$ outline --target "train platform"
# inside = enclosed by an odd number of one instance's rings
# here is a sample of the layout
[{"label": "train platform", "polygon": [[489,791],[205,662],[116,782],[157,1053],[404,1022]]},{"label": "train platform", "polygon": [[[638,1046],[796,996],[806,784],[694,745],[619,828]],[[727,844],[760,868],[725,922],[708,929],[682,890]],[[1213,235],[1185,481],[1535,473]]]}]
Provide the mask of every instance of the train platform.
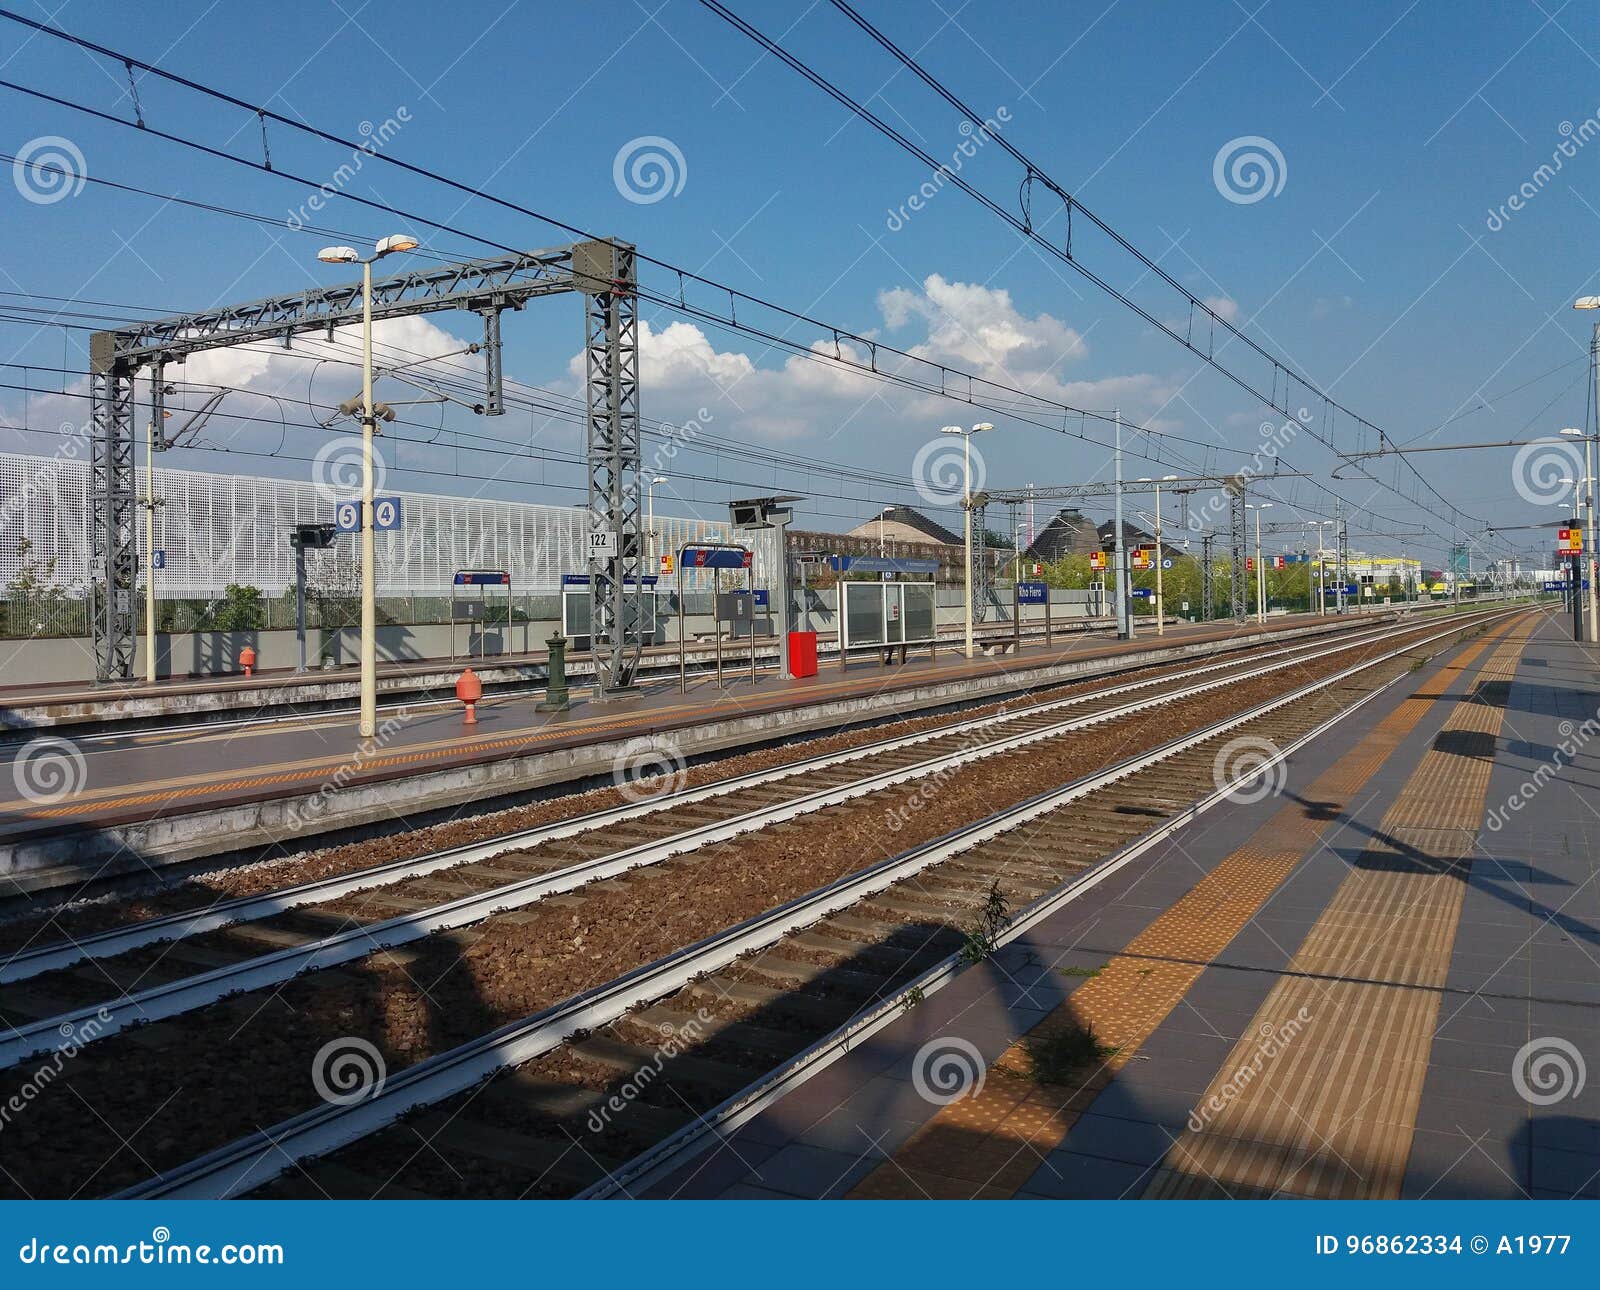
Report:
[{"label": "train platform", "polygon": [[[351,664],[329,669],[254,668],[248,676],[237,657],[226,660],[228,670],[204,675],[178,675],[113,683],[61,682],[0,685],[0,740],[20,741],[47,730],[71,737],[110,730],[143,730],[353,710],[359,699],[359,669]],[[453,702],[455,683],[465,667],[473,668],[487,694],[527,694],[548,684],[549,650],[536,650],[411,660],[379,660],[377,671],[378,702],[391,709]],[[693,672],[714,671],[719,656],[748,663],[749,640],[725,641],[720,650],[712,638],[689,639],[682,660]],[[637,670],[641,682],[677,673],[680,655],[675,642],[642,649]],[[1054,623],[1051,635],[1063,639],[1102,637],[1115,629],[1112,619],[1071,618]],[[566,649],[565,668],[569,683],[579,688],[594,682],[595,668],[588,650]],[[974,634],[986,650],[1011,648],[1015,630],[1007,623],[982,623]],[[760,667],[776,668],[778,648],[771,636],[755,640]],[[818,631],[818,651],[824,659],[838,660],[837,632]],[[960,645],[962,627],[946,625],[938,629],[942,649]],[[1043,623],[1024,623],[1023,639],[1044,636]]]},{"label": "train platform", "polygon": [[645,682],[633,696],[599,702],[578,692],[570,710],[546,714],[535,707],[543,692],[484,698],[470,727],[457,703],[380,708],[378,736],[363,742],[349,711],[162,730],[63,737],[53,732],[1,748],[13,792],[0,801],[0,875],[10,896],[254,847],[264,854],[300,839],[341,830],[416,824],[482,801],[512,802],[521,794],[611,780],[631,741],[653,740],[680,766],[700,755],[1016,693],[1034,686],[1240,646],[1371,625],[1373,617],[1342,619],[1306,615],[1275,618],[1266,623],[1183,625],[1125,642],[1097,635],[1074,635],[968,660],[959,652],[923,653],[886,665],[875,655],[827,663],[814,678],[782,678],[728,658],[721,686],[710,675],[691,676],[683,693],[676,677]]},{"label": "train platform", "polygon": [[1595,790],[1600,778],[1600,659],[1549,612],[1469,641],[1398,683],[1282,763],[1282,773],[1247,800],[1227,802],[1153,848],[869,1036],[652,1189],[649,1194],[702,1197],[1001,1198],[1600,1198],[1600,907]]}]

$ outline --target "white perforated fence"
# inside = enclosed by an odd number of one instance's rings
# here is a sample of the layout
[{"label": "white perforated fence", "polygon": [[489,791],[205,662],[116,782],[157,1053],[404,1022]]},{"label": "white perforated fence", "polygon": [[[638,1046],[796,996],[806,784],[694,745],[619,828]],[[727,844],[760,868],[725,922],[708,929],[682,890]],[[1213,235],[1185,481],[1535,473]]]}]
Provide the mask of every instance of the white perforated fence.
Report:
[{"label": "white perforated fence", "polygon": [[[379,596],[393,603],[391,615],[400,621],[447,621],[453,574],[463,568],[509,570],[518,599],[558,594],[563,575],[584,572],[583,545],[588,513],[580,508],[385,490],[402,501],[403,528],[376,534]],[[166,566],[155,574],[158,600],[214,601],[230,583],[258,588],[272,601],[294,586],[295,559],[286,535],[294,523],[334,522],[334,501],[308,482],[157,468],[156,548],[164,552]],[[27,565],[41,580],[66,592],[41,608],[34,632],[75,635],[83,612],[76,603],[90,583],[90,473],[87,444],[74,440],[56,457],[0,454],[0,599],[8,595]],[[308,556],[312,581],[338,593],[353,593],[360,582],[355,536],[341,536],[333,549]],[[729,541],[727,523],[656,515],[654,554],[677,551],[684,543]],[[770,587],[776,546],[772,532],[754,534],[757,584]],[[683,585],[688,592],[710,591],[713,574],[688,570]],[[146,564],[142,508],[138,513],[141,578]],[[145,494],[142,462],[135,492]]]}]

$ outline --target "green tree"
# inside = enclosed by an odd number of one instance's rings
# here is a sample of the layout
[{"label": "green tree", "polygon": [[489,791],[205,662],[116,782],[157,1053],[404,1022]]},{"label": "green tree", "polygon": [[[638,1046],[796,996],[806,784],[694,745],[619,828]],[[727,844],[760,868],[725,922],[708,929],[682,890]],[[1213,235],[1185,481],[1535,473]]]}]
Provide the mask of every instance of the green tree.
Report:
[{"label": "green tree", "polygon": [[216,631],[257,631],[266,624],[266,605],[264,593],[258,587],[228,583],[222,600],[213,603],[204,617],[201,629]]},{"label": "green tree", "polygon": [[55,580],[57,562],[55,556],[42,562],[32,558],[33,541],[23,537],[18,543],[19,571],[7,585],[4,618],[6,634],[12,636],[30,636],[42,631],[47,633],[63,624],[70,598],[66,589]]}]

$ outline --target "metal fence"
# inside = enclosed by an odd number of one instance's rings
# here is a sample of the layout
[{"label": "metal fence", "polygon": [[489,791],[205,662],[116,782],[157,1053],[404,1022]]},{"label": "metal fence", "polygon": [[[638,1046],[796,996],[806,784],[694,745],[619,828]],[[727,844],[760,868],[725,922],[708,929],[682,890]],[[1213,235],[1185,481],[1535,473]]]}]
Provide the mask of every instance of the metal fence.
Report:
[{"label": "metal fence", "polygon": [[[155,545],[164,557],[155,579],[159,631],[207,630],[231,585],[257,589],[263,598],[261,627],[293,627],[295,559],[286,537],[293,524],[334,521],[335,497],[311,482],[157,468],[155,475]],[[418,625],[451,621],[452,577],[458,569],[501,569],[510,573],[514,597],[513,620],[558,618],[562,576],[586,570],[586,509],[408,492],[382,488],[402,500],[402,529],[376,534],[380,621]],[[86,636],[89,631],[91,476],[85,444],[70,440],[55,457],[0,453],[0,635],[12,638]],[[309,621],[314,626],[343,626],[354,613],[360,578],[353,537],[308,555]],[[685,544],[731,541],[728,522],[657,515],[645,572],[654,572],[658,553],[675,553]],[[758,585],[770,586],[777,544],[769,531],[750,534]],[[714,573],[687,569],[683,584],[687,593],[710,590]],[[135,598],[142,632],[145,564],[141,511],[141,589]],[[144,494],[143,468],[136,485]]]}]

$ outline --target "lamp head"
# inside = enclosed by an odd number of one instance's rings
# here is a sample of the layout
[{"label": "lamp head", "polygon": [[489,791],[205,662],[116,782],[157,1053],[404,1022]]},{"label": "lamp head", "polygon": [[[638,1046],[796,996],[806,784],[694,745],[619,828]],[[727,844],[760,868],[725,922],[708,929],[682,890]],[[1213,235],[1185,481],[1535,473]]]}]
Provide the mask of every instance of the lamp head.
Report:
[{"label": "lamp head", "polygon": [[994,430],[994,424],[986,422],[981,422],[972,426],[971,433],[980,433]]},{"label": "lamp head", "polygon": [[324,248],[318,252],[318,260],[325,263],[357,263],[360,258],[359,254],[354,248],[347,246],[333,246]]},{"label": "lamp head", "polygon": [[381,258],[390,254],[415,250],[420,244],[417,238],[409,234],[394,234],[385,237],[378,242],[375,249],[375,258]]}]

